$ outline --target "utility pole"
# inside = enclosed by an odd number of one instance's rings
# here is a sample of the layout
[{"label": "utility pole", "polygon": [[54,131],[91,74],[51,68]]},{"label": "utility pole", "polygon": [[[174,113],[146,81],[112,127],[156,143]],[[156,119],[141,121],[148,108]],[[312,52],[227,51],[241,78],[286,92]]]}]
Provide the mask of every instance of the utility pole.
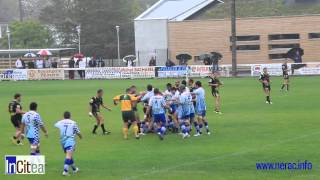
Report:
[{"label": "utility pole", "polygon": [[235,0],[231,0],[231,33],[232,51],[232,74],[235,78],[237,75],[237,42],[236,25],[236,5]]},{"label": "utility pole", "polygon": [[19,2],[19,8],[20,22],[24,21],[23,20],[24,12],[23,8],[23,4],[22,0],[18,0]]},{"label": "utility pole", "polygon": [[116,26],[117,38],[117,47],[118,59],[120,62],[120,26]]}]

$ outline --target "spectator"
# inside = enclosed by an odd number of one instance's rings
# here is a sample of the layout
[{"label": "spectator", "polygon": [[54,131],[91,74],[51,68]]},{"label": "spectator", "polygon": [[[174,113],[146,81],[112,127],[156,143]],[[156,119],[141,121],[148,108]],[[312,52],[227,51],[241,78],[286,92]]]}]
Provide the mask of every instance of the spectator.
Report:
[{"label": "spectator", "polygon": [[169,59],[167,60],[165,65],[167,66],[165,67],[170,67],[175,66],[175,63],[173,62]]},{"label": "spectator", "polygon": [[36,59],[36,68],[39,69],[43,69],[44,67],[44,61],[42,59],[38,59],[37,61]]},{"label": "spectator", "polygon": [[53,68],[57,68],[58,66],[57,59],[54,59],[51,64],[52,69]]},{"label": "spectator", "polygon": [[33,60],[31,61],[29,61],[28,64],[28,69],[35,69],[35,61]]},{"label": "spectator", "polygon": [[80,70],[78,70],[78,72],[80,76],[81,79],[84,79],[85,77],[85,70],[84,70],[86,67],[86,61],[82,60],[84,59],[79,59],[77,62],[78,66]]},{"label": "spectator", "polygon": [[[69,67],[70,68],[74,68],[75,66],[75,62],[73,56],[69,61],[68,63]],[[74,70],[69,70],[69,79],[74,79]]]},{"label": "spectator", "polygon": [[26,65],[24,60],[22,58],[21,60],[23,69],[26,69]]},{"label": "spectator", "polygon": [[89,67],[91,67],[92,68],[97,66],[97,64],[95,58],[92,58],[89,62]]},{"label": "spectator", "polygon": [[47,59],[44,63],[44,68],[51,68],[51,61],[52,61],[50,57],[49,59]]},{"label": "spectator", "polygon": [[18,58],[15,63],[15,67],[18,69],[23,69],[23,65],[21,60],[22,59]]},{"label": "spectator", "polygon": [[149,66],[156,66],[156,59],[153,57],[152,57],[149,62]]}]

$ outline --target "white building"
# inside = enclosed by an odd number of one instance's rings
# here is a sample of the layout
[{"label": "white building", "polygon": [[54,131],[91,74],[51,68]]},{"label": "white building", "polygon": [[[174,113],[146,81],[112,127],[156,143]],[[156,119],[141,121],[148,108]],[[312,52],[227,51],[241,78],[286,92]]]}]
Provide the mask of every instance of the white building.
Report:
[{"label": "white building", "polygon": [[182,21],[186,20],[191,19],[196,16],[204,10],[211,7],[223,2],[220,0],[160,0],[151,7],[136,18],[134,22],[135,32],[135,47],[136,55],[138,59],[138,65],[143,66],[148,65],[151,57],[155,57],[157,61],[157,65],[164,65],[169,56],[168,45],[168,22],[173,21]]}]

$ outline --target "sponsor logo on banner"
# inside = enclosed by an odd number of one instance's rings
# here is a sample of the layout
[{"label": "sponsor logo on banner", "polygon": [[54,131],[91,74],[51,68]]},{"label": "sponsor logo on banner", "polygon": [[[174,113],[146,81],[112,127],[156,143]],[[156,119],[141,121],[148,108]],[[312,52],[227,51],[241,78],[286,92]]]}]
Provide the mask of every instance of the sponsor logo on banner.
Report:
[{"label": "sponsor logo on banner", "polygon": [[5,157],[5,174],[10,174],[8,175],[17,174],[25,174],[23,175],[32,174],[45,174],[45,157],[43,156],[22,156],[8,155],[6,156]]},{"label": "sponsor logo on banner", "polygon": [[155,77],[155,68],[153,67],[130,67],[132,68],[126,67],[107,67],[105,68],[94,68],[86,69],[86,79],[111,79],[130,78],[151,78]]},{"label": "sponsor logo on banner", "polygon": [[31,80],[63,80],[64,78],[64,70],[62,69],[40,69],[36,70],[28,70],[28,79]]},{"label": "sponsor logo on banner", "polygon": [[157,67],[156,72],[157,70],[157,77],[161,78],[178,77],[185,77],[187,73],[190,73],[191,68],[188,66],[175,66],[171,67]]},{"label": "sponsor logo on banner", "polygon": [[[294,70],[294,75],[319,75],[320,73],[320,63],[309,63],[307,64],[288,64],[289,70],[289,75],[292,75],[292,70]],[[282,71],[282,64],[257,64],[251,66],[251,75],[254,76],[259,76],[263,70],[263,68],[267,68],[270,75],[275,76],[282,76],[283,72]]]},{"label": "sponsor logo on banner", "polygon": [[0,70],[0,80],[25,80],[29,79],[27,77],[27,70],[25,69],[13,69],[9,70]]}]

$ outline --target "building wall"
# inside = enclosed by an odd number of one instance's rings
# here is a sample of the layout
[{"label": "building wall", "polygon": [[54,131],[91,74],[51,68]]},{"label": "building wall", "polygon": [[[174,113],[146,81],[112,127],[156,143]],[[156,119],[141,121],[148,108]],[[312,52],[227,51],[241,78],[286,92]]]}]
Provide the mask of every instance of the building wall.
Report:
[{"label": "building wall", "polygon": [[138,58],[138,65],[143,66],[148,65],[151,57],[156,57],[157,65],[164,65],[167,59],[168,41],[168,19],[152,19],[150,20],[135,20],[134,24],[135,28],[135,43],[136,55]]},{"label": "building wall", "polygon": [[[320,38],[309,39],[309,33],[320,33],[320,15],[314,15],[312,16],[273,17],[265,18],[248,18],[238,19],[237,24],[237,36],[245,36],[258,35],[261,40],[249,41],[238,41],[238,45],[259,45],[261,50],[246,50],[238,51],[238,63],[242,64],[267,63],[276,63],[284,59],[280,57],[268,57],[273,54],[281,56],[287,52],[290,48],[282,47],[289,45],[297,44],[306,51],[303,57],[304,62],[320,61]],[[214,51],[219,52],[224,56],[222,63],[225,64],[231,64],[231,52],[230,48],[231,44],[230,40],[231,30],[231,24],[230,20],[199,20],[195,21],[169,22],[168,26],[169,38],[168,36],[170,57],[174,61],[176,54],[183,53],[189,53],[195,58],[201,54]],[[300,35],[299,39],[270,40],[268,35],[277,34],[294,34],[296,33]],[[198,64],[202,62],[193,60],[188,64]],[[272,50],[270,49],[270,45],[275,45]],[[274,47],[278,45],[275,49]]]}]

